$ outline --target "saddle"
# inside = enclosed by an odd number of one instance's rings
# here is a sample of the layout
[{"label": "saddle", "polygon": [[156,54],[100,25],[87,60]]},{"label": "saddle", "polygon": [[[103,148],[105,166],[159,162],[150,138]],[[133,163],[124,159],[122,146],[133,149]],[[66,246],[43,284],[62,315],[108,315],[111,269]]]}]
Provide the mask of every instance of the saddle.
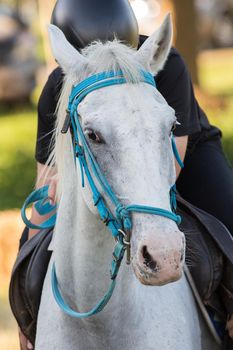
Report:
[{"label": "saddle", "polygon": [[11,308],[17,322],[22,332],[30,341],[34,346],[36,333],[36,326],[43,284],[52,252],[48,250],[48,248],[52,238],[52,232],[51,228],[46,230],[42,230],[37,234],[35,235],[24,244],[20,250],[17,257],[13,269],[9,289],[9,299]]},{"label": "saddle", "polygon": [[[182,216],[182,222],[179,228],[185,233],[186,239],[186,261],[200,295],[205,304],[210,305],[219,312],[226,318],[227,312],[222,304],[216,296],[216,290],[222,281],[224,276],[223,269],[223,260],[225,259],[233,266],[233,240],[228,230],[221,222],[211,215],[197,208],[186,201],[177,195],[178,214]],[[9,296],[11,308],[19,326],[26,337],[30,340],[32,344],[35,344],[36,326],[43,284],[51,254],[48,248],[52,238],[53,230],[42,230],[25,243],[20,250],[13,268],[9,290]]]}]

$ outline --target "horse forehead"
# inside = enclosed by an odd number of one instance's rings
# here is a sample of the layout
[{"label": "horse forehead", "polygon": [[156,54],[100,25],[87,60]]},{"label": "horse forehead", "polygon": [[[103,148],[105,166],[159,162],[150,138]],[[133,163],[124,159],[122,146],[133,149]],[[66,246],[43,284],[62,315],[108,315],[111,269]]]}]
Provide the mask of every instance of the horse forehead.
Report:
[{"label": "horse forehead", "polygon": [[123,84],[125,85],[107,87],[94,91],[85,98],[81,103],[79,107],[79,112],[85,116],[93,114],[112,118],[113,113],[118,116],[118,119],[125,118],[125,113],[127,113],[128,118],[132,117],[136,119],[137,115],[137,112],[148,112],[145,114],[155,113],[160,110],[164,110],[164,108],[170,108],[157,90],[146,84]]}]

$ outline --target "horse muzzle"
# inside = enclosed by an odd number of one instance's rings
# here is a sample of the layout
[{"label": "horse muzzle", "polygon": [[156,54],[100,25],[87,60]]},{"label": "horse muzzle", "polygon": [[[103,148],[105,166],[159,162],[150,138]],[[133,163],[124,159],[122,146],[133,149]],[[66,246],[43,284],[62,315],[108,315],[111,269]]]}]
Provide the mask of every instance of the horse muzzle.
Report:
[{"label": "horse muzzle", "polygon": [[183,267],[185,256],[185,240],[183,234],[179,232],[172,237],[171,241],[167,236],[165,241],[158,238],[153,240],[149,239],[142,239],[139,244],[135,255],[132,260],[132,263],[134,270],[136,276],[142,284],[149,285],[159,286],[176,281],[180,279],[182,275]]}]

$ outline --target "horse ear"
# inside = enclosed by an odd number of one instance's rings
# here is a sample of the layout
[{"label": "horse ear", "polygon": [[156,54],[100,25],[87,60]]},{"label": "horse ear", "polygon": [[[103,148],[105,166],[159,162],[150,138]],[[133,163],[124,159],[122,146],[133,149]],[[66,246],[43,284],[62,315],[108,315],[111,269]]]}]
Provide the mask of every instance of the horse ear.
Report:
[{"label": "horse ear", "polygon": [[67,72],[76,65],[85,64],[87,64],[87,59],[80,54],[67,40],[64,34],[63,33],[57,26],[50,24],[48,27],[49,34],[52,52],[54,56],[54,57],[58,63],[63,69],[66,73]]},{"label": "horse ear", "polygon": [[159,29],[154,32],[143,44],[140,48],[135,54],[140,63],[147,69],[155,75],[162,69],[165,63],[171,47],[172,39],[172,25],[171,16],[172,15],[168,14]]}]

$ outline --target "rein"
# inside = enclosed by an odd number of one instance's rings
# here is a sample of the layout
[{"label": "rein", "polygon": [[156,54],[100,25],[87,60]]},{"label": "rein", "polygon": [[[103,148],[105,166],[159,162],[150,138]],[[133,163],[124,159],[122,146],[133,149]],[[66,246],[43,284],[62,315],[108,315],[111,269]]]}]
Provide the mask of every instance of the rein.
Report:
[{"label": "rein", "polygon": [[[116,279],[125,251],[127,251],[127,263],[130,264],[130,242],[132,226],[132,222],[131,213],[136,212],[162,216],[172,220],[179,224],[182,219],[175,213],[176,207],[176,189],[174,184],[171,188],[170,197],[171,211],[160,208],[135,204],[124,206],[117,198],[104,175],[101,171],[91,151],[84,134],[79,120],[78,109],[79,103],[91,92],[104,87],[128,83],[120,70],[115,72],[112,71],[96,74],[84,80],[80,83],[73,87],[69,99],[66,118],[63,126],[61,132],[65,134],[70,128],[73,139],[75,160],[79,161],[82,183],[83,188],[85,185],[85,175],[91,189],[93,196],[93,202],[97,209],[101,219],[109,229],[116,241],[110,271],[111,282],[108,291],[96,306],[88,312],[80,313],[70,308],[63,298],[60,291],[56,274],[55,263],[53,264],[51,280],[53,293],[56,302],[65,313],[76,318],[85,318],[96,314],[102,310],[108,302],[112,295],[116,284]],[[48,202],[48,185],[31,193],[25,202],[22,208],[22,217],[26,225],[31,228],[44,229],[55,225],[56,217],[55,206],[51,206]],[[25,213],[26,207],[30,204],[36,202],[35,207],[40,215],[52,213],[51,218],[39,225],[35,225],[28,220]],[[156,88],[154,77],[149,72],[141,71],[141,82],[149,84]],[[97,188],[95,180],[99,183],[103,191],[109,198],[115,209],[114,215],[107,206],[104,199]],[[175,158],[182,168],[183,164],[179,156],[173,136],[172,135],[171,144]]]}]

